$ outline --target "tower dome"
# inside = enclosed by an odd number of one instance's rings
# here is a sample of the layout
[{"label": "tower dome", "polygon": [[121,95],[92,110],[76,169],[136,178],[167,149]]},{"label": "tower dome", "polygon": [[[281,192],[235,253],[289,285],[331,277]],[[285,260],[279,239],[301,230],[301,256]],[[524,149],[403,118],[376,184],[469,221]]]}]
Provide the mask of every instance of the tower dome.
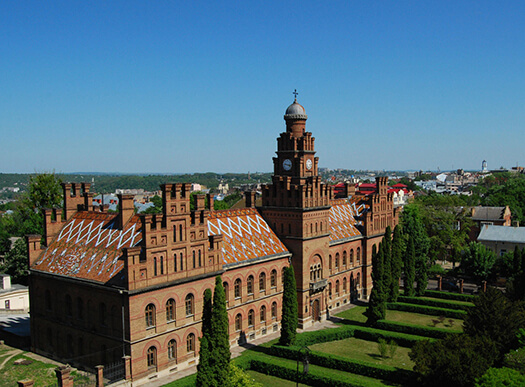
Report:
[{"label": "tower dome", "polygon": [[307,116],[304,107],[298,103],[296,99],[294,99],[294,101],[286,110],[284,117],[285,120],[306,120]]}]

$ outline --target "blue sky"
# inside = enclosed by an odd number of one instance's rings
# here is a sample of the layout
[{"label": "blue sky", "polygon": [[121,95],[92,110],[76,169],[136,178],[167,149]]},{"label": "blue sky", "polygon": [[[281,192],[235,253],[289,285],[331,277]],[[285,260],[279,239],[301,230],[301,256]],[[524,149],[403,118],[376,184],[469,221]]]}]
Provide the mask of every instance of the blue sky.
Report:
[{"label": "blue sky", "polygon": [[277,137],[285,128],[283,113],[293,99],[292,90],[298,89],[298,100],[308,113],[307,129],[314,134],[321,167],[357,169],[479,169],[484,158],[491,169],[525,164],[525,2],[521,1],[296,1],[206,1],[62,1],[0,1],[0,172],[83,171],[144,173],[221,172],[272,171]]}]

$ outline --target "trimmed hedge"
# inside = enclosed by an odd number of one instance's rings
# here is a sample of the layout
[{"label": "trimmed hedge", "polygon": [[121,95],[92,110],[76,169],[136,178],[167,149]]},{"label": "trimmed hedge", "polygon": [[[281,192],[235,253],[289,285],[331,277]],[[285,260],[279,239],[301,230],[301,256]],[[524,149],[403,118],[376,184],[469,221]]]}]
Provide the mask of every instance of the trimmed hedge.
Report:
[{"label": "trimmed hedge", "polygon": [[434,290],[426,290],[424,294],[425,296],[429,297],[445,299],[451,300],[471,302],[474,302],[477,296],[468,294],[463,294],[447,292]]},{"label": "trimmed hedge", "polygon": [[353,337],[369,341],[376,341],[376,343],[380,337],[386,340],[395,340],[399,346],[411,348],[417,341],[428,339],[429,338],[410,334],[389,331],[370,327],[350,326],[344,326],[339,328],[334,328],[318,331],[306,332],[297,335],[296,346],[306,346],[315,344],[341,340]]},{"label": "trimmed hedge", "polygon": [[440,299],[442,300],[427,299],[416,297],[398,296],[397,302],[413,304],[422,305],[441,308],[462,310],[466,311],[475,306],[473,305],[463,304],[459,304],[452,300],[446,300]]},{"label": "trimmed hedge", "polygon": [[282,361],[271,359],[260,360],[258,359],[252,359],[250,368],[255,371],[262,373],[267,374],[283,379],[294,381],[298,379],[299,383],[303,383],[312,386],[316,386],[323,387],[327,386],[336,387],[367,387],[380,385],[380,381],[368,383],[364,381],[351,380],[353,379],[351,373],[346,376],[333,374],[328,370],[310,369],[307,375],[301,372],[297,373],[296,367],[284,364]]},{"label": "trimmed hedge", "polygon": [[387,309],[392,310],[396,310],[429,315],[436,316],[442,316],[450,318],[464,319],[467,313],[466,311],[462,310],[457,310],[441,308],[434,307],[423,305],[419,305],[398,302],[398,303],[387,303]]},{"label": "trimmed hedge", "polygon": [[[413,371],[401,369],[395,367],[365,362],[364,361],[354,360],[339,356],[324,353],[316,351],[310,351],[309,358],[310,363],[323,367],[336,370],[343,371],[379,379],[383,379],[396,382],[400,382],[404,384],[411,380],[415,377]],[[271,354],[275,356],[287,358],[293,360],[300,358],[300,347],[285,347],[275,345],[271,347]]]},{"label": "trimmed hedge", "polygon": [[405,323],[394,322],[392,321],[381,320],[377,322],[375,327],[381,329],[386,330],[390,330],[396,332],[406,333],[414,335],[423,336],[439,339],[443,338],[449,334],[457,334],[463,332],[439,328],[433,328],[416,325]]}]

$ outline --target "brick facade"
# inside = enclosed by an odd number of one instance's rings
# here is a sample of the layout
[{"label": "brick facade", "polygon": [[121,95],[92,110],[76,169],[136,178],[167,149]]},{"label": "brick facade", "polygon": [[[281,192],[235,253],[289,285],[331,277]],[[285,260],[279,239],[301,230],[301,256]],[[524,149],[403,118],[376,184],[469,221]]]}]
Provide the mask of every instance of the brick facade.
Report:
[{"label": "brick facade", "polygon": [[291,263],[296,273],[299,307],[299,322],[301,327],[323,320],[331,311],[357,299],[368,297],[371,287],[371,247],[379,243],[386,227],[397,225],[397,214],[393,208],[392,197],[386,191],[386,178],[377,178],[377,193],[359,198],[348,186],[345,199],[334,199],[333,188],[320,181],[312,134],[305,131],[306,113],[294,103],[285,116],[287,130],[279,136],[272,184],[263,187],[262,207],[255,209],[255,193],[247,193],[247,210],[213,211],[213,199],[209,196],[207,208],[204,195],[196,195],[194,210],[190,210],[190,184],[162,184],[163,214],[134,216],[132,196],[119,194],[119,214],[109,214],[93,207],[89,184],[64,184],[64,209],[46,209],[44,244],[40,245],[40,236],[28,236],[29,257],[32,347],[34,351],[76,365],[92,367],[129,359],[131,378],[147,380],[182,369],[198,361],[203,295],[207,288],[213,289],[216,275],[221,275],[226,289],[231,345],[280,330],[283,269]]}]

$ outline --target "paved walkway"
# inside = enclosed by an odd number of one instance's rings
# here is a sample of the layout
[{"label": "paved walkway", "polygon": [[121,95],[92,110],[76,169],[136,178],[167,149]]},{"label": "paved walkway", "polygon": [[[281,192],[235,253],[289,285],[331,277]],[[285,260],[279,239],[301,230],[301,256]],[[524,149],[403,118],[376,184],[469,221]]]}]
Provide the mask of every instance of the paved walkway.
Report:
[{"label": "paved walkway", "polygon": [[[148,387],[161,387],[173,381],[180,379],[197,372],[197,366],[195,365],[180,371],[175,374],[160,378],[154,381],[150,381],[147,383]],[[280,336],[280,332],[272,333],[256,339],[248,343],[231,348],[231,353],[233,359],[241,355],[245,350],[272,340],[277,338]],[[299,329],[298,333],[310,331],[314,331],[329,328],[334,328],[338,326],[333,322],[340,319],[336,317],[331,317],[330,320],[323,320],[322,322],[313,324],[305,329]],[[338,309],[337,313],[351,308],[357,305],[353,304],[348,304]]]}]

